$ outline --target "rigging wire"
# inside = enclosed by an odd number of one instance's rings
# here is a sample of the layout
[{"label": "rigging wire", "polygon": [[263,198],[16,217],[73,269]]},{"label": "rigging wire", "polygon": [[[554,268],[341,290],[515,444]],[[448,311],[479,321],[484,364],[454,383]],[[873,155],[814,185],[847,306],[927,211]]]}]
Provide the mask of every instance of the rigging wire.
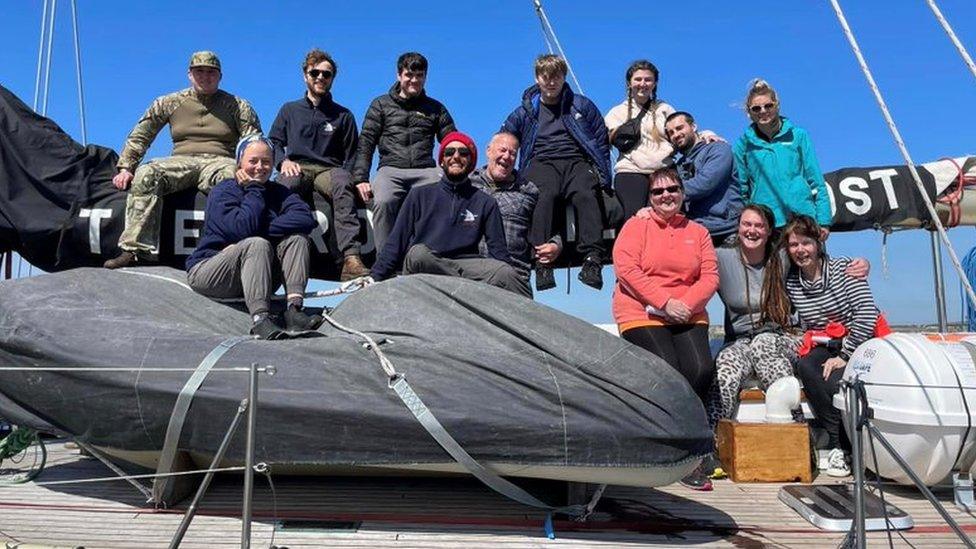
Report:
[{"label": "rigging wire", "polygon": [[82,143],[84,145],[88,145],[85,112],[85,105],[82,76],[81,54],[80,45],[76,0],[71,0],[72,21],[75,56],[76,74],[78,96]]},{"label": "rigging wire", "polygon": [[[585,94],[568,59],[542,6],[541,0],[533,0],[536,12],[542,26],[545,40],[550,53],[557,53],[567,64],[568,72],[575,86],[578,93]],[[553,47],[555,45],[555,52]]]},{"label": "rigging wire", "polygon": [[926,0],[933,13],[962,57],[964,61],[972,73],[976,78],[976,65],[963,45],[956,35],[934,0]]},{"label": "rigging wire", "polygon": [[971,305],[976,306],[976,293],[966,277],[964,270],[948,237],[945,229],[923,184],[913,161],[898,129],[888,109],[887,105],[871,72],[850,27],[838,0],[830,0],[837,17],[863,73],[873,93],[896,143],[914,180],[918,191],[923,201],[941,240],[945,244],[949,256],[957,273],[965,287]]},{"label": "rigging wire", "polygon": [[40,27],[37,65],[35,83],[34,95],[32,107],[35,112],[37,111],[40,94],[41,81],[43,61],[44,43],[49,0],[44,0]]},{"label": "rigging wire", "polygon": [[44,91],[42,105],[42,110],[40,114],[46,116],[49,97],[50,83],[50,75],[52,60],[53,38],[57,0],[51,0],[51,6],[47,39],[46,60],[44,83]]}]

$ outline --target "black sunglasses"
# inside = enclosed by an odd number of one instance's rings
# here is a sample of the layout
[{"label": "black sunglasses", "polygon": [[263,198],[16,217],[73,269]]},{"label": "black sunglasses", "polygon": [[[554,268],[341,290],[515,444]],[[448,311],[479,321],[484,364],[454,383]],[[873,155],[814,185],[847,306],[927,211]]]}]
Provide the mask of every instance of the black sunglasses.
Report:
[{"label": "black sunglasses", "polygon": [[313,69],[306,72],[310,77],[314,79],[320,77],[320,76],[326,79],[328,79],[332,77],[334,73],[329,70],[323,70]]},{"label": "black sunglasses", "polygon": [[750,112],[757,114],[766,111],[771,111],[776,108],[776,103],[769,103],[762,105],[754,105],[749,108]]},{"label": "black sunglasses", "polygon": [[444,149],[443,155],[445,158],[454,156],[456,154],[460,155],[460,156],[465,158],[469,157],[471,153],[470,150],[464,147],[449,147]]},{"label": "black sunglasses", "polygon": [[654,196],[658,196],[662,195],[666,192],[673,194],[678,193],[682,190],[680,185],[673,185],[671,186],[654,188],[650,190],[650,194]]}]

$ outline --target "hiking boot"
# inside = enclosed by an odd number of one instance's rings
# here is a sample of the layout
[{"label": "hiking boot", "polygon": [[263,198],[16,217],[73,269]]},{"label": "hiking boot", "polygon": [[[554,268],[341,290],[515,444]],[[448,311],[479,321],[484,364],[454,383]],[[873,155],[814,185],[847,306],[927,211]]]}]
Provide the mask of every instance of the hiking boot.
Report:
[{"label": "hiking boot", "polygon": [[360,277],[369,275],[369,270],[364,264],[359,255],[348,255],[344,258],[342,270],[340,276],[340,282],[346,282]]},{"label": "hiking boot", "polygon": [[694,471],[679,481],[682,486],[698,491],[711,491],[714,489],[711,481],[707,475],[704,464],[700,464]]},{"label": "hiking boot", "polygon": [[268,314],[256,316],[249,333],[256,336],[260,339],[271,340],[283,339],[287,336],[272,320]]},{"label": "hiking boot", "polygon": [[585,285],[601,290],[603,286],[602,269],[602,265],[597,256],[588,256],[584,261],[580,272],[577,278]]},{"label": "hiking boot", "polygon": [[323,317],[317,314],[309,315],[302,310],[290,304],[284,313],[286,331],[290,334],[312,331],[316,330],[324,321]]},{"label": "hiking boot", "polygon": [[133,252],[123,250],[119,255],[112,259],[108,260],[103,263],[103,267],[107,269],[115,269],[135,266],[140,260],[139,256]]},{"label": "hiking boot", "polygon": [[537,266],[535,269],[535,287],[538,292],[549,290],[556,287],[553,268],[546,266]]},{"label": "hiking boot", "polygon": [[849,455],[840,448],[833,448],[828,455],[827,460],[827,466],[824,471],[828,476],[837,477],[846,477],[851,475],[851,470],[849,462]]}]

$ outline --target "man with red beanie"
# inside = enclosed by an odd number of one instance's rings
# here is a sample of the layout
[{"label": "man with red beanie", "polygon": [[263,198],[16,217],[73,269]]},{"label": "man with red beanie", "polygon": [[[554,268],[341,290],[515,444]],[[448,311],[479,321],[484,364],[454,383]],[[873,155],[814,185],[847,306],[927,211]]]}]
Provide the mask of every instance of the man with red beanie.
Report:
[{"label": "man with red beanie", "polygon": [[[402,265],[403,274],[425,273],[461,277],[483,282],[524,295],[524,287],[511,263],[506,243],[501,215],[495,200],[486,193],[474,187],[468,177],[476,165],[477,149],[473,140],[465,134],[453,130],[441,142],[437,157],[444,176],[437,184],[415,187],[407,195],[392,231],[372,267],[371,276],[378,281],[391,277]],[[480,257],[479,244],[482,240],[486,241],[489,257]]]}]

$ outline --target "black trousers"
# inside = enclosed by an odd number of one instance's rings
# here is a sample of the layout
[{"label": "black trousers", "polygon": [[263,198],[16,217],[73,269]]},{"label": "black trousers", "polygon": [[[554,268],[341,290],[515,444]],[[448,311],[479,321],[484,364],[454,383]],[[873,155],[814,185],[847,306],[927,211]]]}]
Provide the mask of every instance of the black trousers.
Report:
[{"label": "black trousers", "polygon": [[823,363],[830,358],[838,355],[824,346],[815,346],[808,354],[798,360],[796,368],[809,404],[813,411],[816,421],[828,434],[829,448],[841,448],[850,451],[850,442],[843,428],[841,412],[833,406],[832,399],[838,390],[840,382],[843,377],[844,369],[833,370],[827,380],[823,380]]},{"label": "black trousers", "polygon": [[701,324],[684,324],[677,325],[641,327],[633,328],[622,333],[621,337],[627,341],[643,348],[660,357],[684,376],[704,405],[708,396],[710,388],[715,378],[715,369],[708,344],[708,326]]},{"label": "black trousers", "polygon": [[595,169],[584,159],[556,159],[532,160],[526,168],[526,178],[531,181],[539,188],[540,194],[534,211],[529,236],[530,243],[537,245],[547,242],[554,232],[554,216],[558,205],[569,203],[573,205],[576,211],[578,240],[577,249],[584,257],[595,255],[600,258],[604,257],[603,232],[602,198],[599,179]]},{"label": "black trousers", "polygon": [[616,173],[614,177],[614,189],[619,200],[623,208],[625,221],[629,219],[640,209],[649,205],[649,175],[637,173]]}]

